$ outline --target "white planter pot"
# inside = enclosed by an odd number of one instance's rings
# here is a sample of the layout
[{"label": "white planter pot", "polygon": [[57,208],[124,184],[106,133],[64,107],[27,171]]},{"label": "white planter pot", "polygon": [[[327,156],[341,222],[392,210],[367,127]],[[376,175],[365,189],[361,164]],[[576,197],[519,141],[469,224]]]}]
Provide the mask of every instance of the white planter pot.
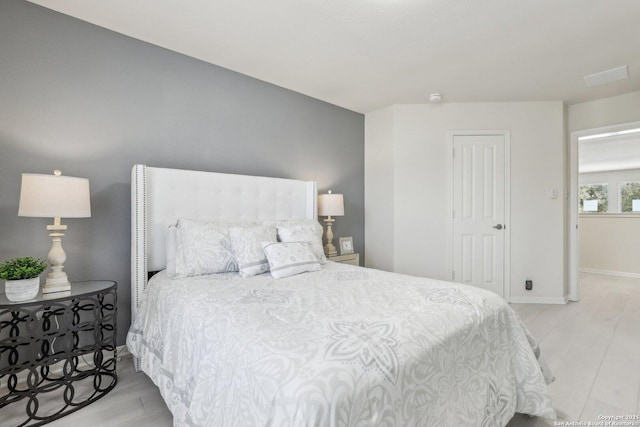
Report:
[{"label": "white planter pot", "polygon": [[17,280],[5,280],[5,292],[7,299],[14,302],[18,302],[30,300],[36,297],[38,293],[40,285],[40,277],[34,277],[36,278]]}]

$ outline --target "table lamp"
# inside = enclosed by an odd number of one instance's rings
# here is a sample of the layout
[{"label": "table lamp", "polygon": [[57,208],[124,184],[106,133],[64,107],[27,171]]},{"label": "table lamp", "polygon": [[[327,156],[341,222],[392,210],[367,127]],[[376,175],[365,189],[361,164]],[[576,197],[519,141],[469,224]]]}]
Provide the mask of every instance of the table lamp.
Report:
[{"label": "table lamp", "polygon": [[327,223],[326,238],[326,244],[324,247],[325,254],[328,256],[337,256],[337,251],[333,243],[333,237],[332,226],[335,221],[331,216],[344,216],[344,203],[342,194],[333,194],[330,190],[327,194],[322,194],[318,196],[318,216],[328,216],[324,221]]},{"label": "table lamp", "polygon": [[45,285],[42,290],[42,294],[54,292],[70,291],[70,284],[67,275],[63,270],[66,254],[62,246],[61,241],[67,226],[61,224],[61,217],[68,218],[82,218],[91,216],[89,182],[86,178],[63,176],[60,170],[55,170],[53,175],[23,173],[18,216],[33,217],[54,218],[54,224],[46,226],[52,238],[52,246],[47,256],[47,260],[51,267],[51,272],[47,273]]}]

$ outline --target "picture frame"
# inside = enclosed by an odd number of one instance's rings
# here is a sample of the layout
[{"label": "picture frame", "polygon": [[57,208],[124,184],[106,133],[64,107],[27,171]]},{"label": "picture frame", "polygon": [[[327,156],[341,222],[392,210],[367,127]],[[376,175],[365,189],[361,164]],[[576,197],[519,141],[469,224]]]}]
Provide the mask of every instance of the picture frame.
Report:
[{"label": "picture frame", "polygon": [[354,253],[353,238],[351,237],[340,237],[339,240],[340,255],[352,254]]}]

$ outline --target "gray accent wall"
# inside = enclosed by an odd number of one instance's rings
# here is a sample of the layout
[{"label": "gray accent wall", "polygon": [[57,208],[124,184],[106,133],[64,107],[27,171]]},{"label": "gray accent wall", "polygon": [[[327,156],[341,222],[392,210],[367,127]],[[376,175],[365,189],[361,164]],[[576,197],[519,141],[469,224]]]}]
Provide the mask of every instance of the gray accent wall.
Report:
[{"label": "gray accent wall", "polygon": [[130,174],[133,164],[300,179],[318,181],[320,193],[330,189],[344,194],[346,216],[337,219],[334,236],[353,236],[356,249],[364,260],[364,116],[326,103],[72,18],[21,0],[0,0],[0,261],[19,256],[46,256],[51,244],[45,227],[53,220],[17,217],[21,173],[49,173],[58,168],[66,175],[89,178],[91,188],[92,218],[62,220],[70,228],[62,242],[68,257],[65,268],[71,280],[110,279],[118,282],[118,343],[122,345],[130,323]]}]

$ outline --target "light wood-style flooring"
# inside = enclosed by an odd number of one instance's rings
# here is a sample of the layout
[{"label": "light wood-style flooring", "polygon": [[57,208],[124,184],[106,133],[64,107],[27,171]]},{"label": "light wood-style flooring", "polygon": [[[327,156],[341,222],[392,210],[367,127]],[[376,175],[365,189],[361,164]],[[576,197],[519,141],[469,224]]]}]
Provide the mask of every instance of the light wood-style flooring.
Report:
[{"label": "light wood-style flooring", "polygon": [[[598,421],[598,415],[640,414],[640,279],[633,279],[583,273],[581,277],[581,302],[562,305],[512,304],[538,341],[557,380],[548,387],[560,420],[579,421]],[[48,425],[54,427],[119,427],[172,426],[172,418],[157,389],[145,374],[134,372],[130,357],[123,357],[118,366],[119,382],[115,389],[96,403]],[[507,427],[534,426],[555,426],[553,421],[517,414]]]},{"label": "light wood-style flooring", "polygon": [[[560,420],[590,422],[595,423],[599,422],[598,416],[640,414],[640,279],[627,278],[593,274],[580,274],[581,301],[564,305],[512,304],[540,345],[542,352],[557,380],[548,387]],[[507,427],[532,426],[554,426],[553,421],[516,415]]]}]

